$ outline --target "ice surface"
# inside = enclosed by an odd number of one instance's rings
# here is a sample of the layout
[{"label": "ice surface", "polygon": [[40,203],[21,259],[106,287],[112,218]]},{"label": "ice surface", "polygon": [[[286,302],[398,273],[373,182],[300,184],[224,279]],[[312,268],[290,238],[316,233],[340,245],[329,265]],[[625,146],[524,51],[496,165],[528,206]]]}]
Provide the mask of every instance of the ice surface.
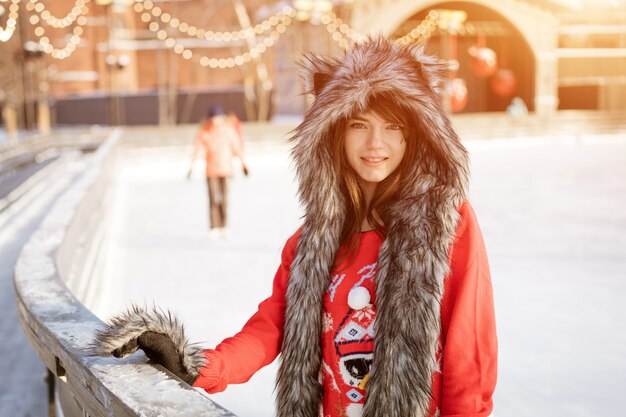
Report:
[{"label": "ice surface", "polygon": [[[472,159],[471,199],[483,230],[492,268],[500,349],[500,366],[494,417],[567,416],[621,417],[622,392],[626,382],[626,361],[623,357],[626,279],[626,135],[476,141],[467,143]],[[190,339],[212,346],[238,331],[269,291],[284,241],[297,229],[301,213],[295,195],[296,189],[285,146],[257,147],[250,143],[248,161],[251,177],[238,176],[231,181],[231,240],[223,241],[208,240],[206,188],[200,165],[189,182],[184,179],[191,149],[171,147],[129,152],[116,183],[114,217],[110,232],[106,287],[95,312],[105,318],[127,307],[131,302],[153,304],[172,309],[184,320]],[[0,240],[0,259],[3,263],[0,302],[6,310],[0,320],[2,336],[0,370],[5,377],[0,385],[0,416],[45,415],[45,388],[40,378],[44,371],[16,324],[11,277],[4,272],[21,244],[17,240],[8,245]],[[242,385],[235,385],[210,398],[242,417],[273,416],[273,383],[275,368],[273,364]],[[36,223],[34,219],[15,234],[22,241]]]},{"label": "ice surface", "polygon": [[[518,417],[542,415],[557,416],[619,416],[620,388],[626,386],[626,363],[621,353],[626,337],[620,317],[626,317],[626,309],[622,300],[626,292],[626,209],[626,137],[522,138],[511,140],[475,141],[467,143],[472,159],[471,198],[484,232],[493,274],[500,345],[500,370],[494,415]],[[285,146],[269,151],[249,151],[250,178],[236,177],[231,183],[231,241],[212,241],[208,238],[206,188],[200,166],[191,181],[184,181],[188,151],[155,150],[128,155],[116,189],[118,204],[109,281],[111,298],[99,314],[106,316],[126,307],[130,302],[146,303],[171,308],[184,320],[191,339],[211,346],[237,332],[271,289],[271,280],[278,264],[282,244],[298,226],[301,213],[295,195],[296,189]],[[274,364],[255,375],[249,383],[233,386],[211,398],[242,417],[273,416],[273,383],[275,368]]]}]

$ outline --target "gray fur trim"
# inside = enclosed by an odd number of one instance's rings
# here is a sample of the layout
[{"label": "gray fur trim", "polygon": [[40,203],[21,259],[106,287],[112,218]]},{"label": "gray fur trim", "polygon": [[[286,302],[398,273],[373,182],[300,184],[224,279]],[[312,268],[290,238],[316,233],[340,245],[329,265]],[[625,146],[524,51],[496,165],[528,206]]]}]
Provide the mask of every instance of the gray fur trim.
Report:
[{"label": "gray fur trim", "polygon": [[301,66],[308,75],[310,92],[316,95],[314,103],[294,132],[292,153],[299,182],[299,196],[305,211],[305,221],[291,268],[286,298],[286,309],[281,359],[277,380],[277,417],[317,417],[322,395],[322,386],[318,379],[321,363],[321,337],[323,301],[338,248],[346,206],[332,156],[329,128],[355,111],[363,110],[372,95],[384,92],[412,111],[422,133],[418,146],[418,153],[398,200],[391,208],[392,220],[386,227],[387,237],[380,250],[376,277],[377,303],[375,349],[363,417],[423,417],[428,414],[431,398],[431,384],[440,329],[440,304],[443,293],[443,280],[449,270],[448,252],[454,238],[459,217],[457,209],[465,199],[468,180],[468,156],[442,108],[439,94],[445,65],[423,54],[423,47],[403,45],[377,36],[348,50],[342,58],[321,58],[310,54]]},{"label": "gray fur trim", "polygon": [[133,353],[139,348],[133,342],[142,334],[147,331],[163,334],[169,337],[176,347],[183,365],[189,374],[194,377],[198,377],[198,372],[206,363],[202,347],[196,344],[190,344],[184,333],[184,325],[169,311],[164,311],[154,307],[150,310],[133,304],[128,310],[110,318],[104,329],[97,331],[92,347],[94,354],[101,356],[112,355],[114,351],[130,344],[130,349],[124,349],[123,357]]}]

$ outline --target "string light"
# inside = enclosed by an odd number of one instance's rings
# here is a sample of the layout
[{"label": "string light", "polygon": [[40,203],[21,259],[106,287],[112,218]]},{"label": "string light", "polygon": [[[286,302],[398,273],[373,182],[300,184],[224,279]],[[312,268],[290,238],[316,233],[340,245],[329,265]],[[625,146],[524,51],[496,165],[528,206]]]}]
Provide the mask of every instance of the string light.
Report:
[{"label": "string light", "polygon": [[[136,0],[132,10],[141,15],[141,20],[145,23],[149,23],[148,27],[150,31],[156,34],[157,39],[164,41],[165,46],[187,60],[193,60],[204,67],[217,68],[231,68],[242,65],[256,59],[273,46],[281,35],[286,32],[298,13],[294,8],[287,6],[278,13],[251,27],[235,31],[228,31],[222,32],[199,28],[182,21],[159,8],[150,0]],[[161,27],[161,23],[191,37],[195,37],[199,39],[220,42],[227,42],[244,40],[270,32],[262,41],[248,51],[236,56],[225,58],[213,58],[195,55],[191,49],[185,47],[174,38],[168,35],[167,30]],[[343,49],[348,49],[352,44],[366,41],[367,36],[356,31],[330,10],[321,15],[320,21],[326,28],[332,39]],[[439,12],[432,9],[423,21],[409,32],[395,41],[402,43],[427,42],[435,30],[440,24]],[[462,22],[457,30],[462,31],[467,30]]]},{"label": "string light", "polygon": [[[165,46],[169,48],[186,60],[192,60],[205,67],[224,69],[237,67],[256,59],[266,52],[270,47],[274,46],[282,34],[292,22],[292,18],[286,19],[290,16],[280,16],[276,15],[277,22],[273,30],[258,43],[248,51],[233,57],[223,58],[211,58],[207,56],[199,56],[173,38],[168,35],[166,30],[155,20],[151,21],[148,28],[151,32],[155,33],[157,38],[164,41]],[[228,39],[228,35],[234,32],[211,32],[214,36],[219,34],[222,39]],[[151,13],[143,11],[142,20],[145,18],[151,20]],[[272,25],[275,22],[268,19],[268,24]],[[172,18],[169,22],[171,23],[174,19]],[[179,25],[183,23],[177,22]]]},{"label": "string light", "polygon": [[55,28],[64,28],[70,26],[77,20],[79,16],[84,15],[88,13],[88,8],[86,5],[91,0],[76,0],[75,4],[67,15],[61,18],[53,16],[50,11],[46,9],[44,4],[39,0],[29,0],[26,6],[27,10],[36,12],[37,14],[30,17],[32,18],[38,15],[38,19],[41,18],[46,24]]},{"label": "string light", "polygon": [[13,35],[15,31],[17,23],[19,8],[19,0],[13,0],[9,8],[9,12],[8,17],[5,28],[0,28],[0,42],[7,42]]},{"label": "string light", "polygon": [[164,12],[151,1],[146,1],[135,0],[136,2],[133,6],[133,10],[137,13],[142,13],[141,17],[143,22],[147,23],[154,17],[159,19],[162,23],[167,24],[184,34],[194,37],[211,41],[226,42],[245,40],[265,33],[282,25],[285,27],[291,24],[292,18],[296,17],[296,10],[289,6],[284,7],[280,12],[249,28],[233,31],[214,31],[202,29],[172,17],[169,13]]},{"label": "string light", "polygon": [[[364,41],[368,38],[366,36],[353,30],[350,26],[342,21],[334,12],[329,12],[324,15],[322,19],[322,23],[326,24],[327,29],[333,38],[338,42],[345,37],[349,39],[354,43],[359,43]],[[339,33],[339,35],[334,35],[335,33]]]},{"label": "string light", "polygon": [[[276,14],[251,27],[238,30],[221,32],[196,27],[173,17],[149,0],[136,0],[132,10],[141,14],[141,20],[145,23],[149,23],[149,29],[156,34],[157,39],[164,41],[164,45],[187,60],[194,60],[204,67],[217,68],[232,68],[243,65],[260,56],[273,46],[292,23],[297,14],[295,9],[288,6]],[[70,56],[80,44],[84,26],[87,20],[85,16],[89,12],[87,4],[91,0],[77,0],[69,13],[61,18],[53,16],[45,7],[41,0],[27,0],[26,9],[37,14],[31,15],[29,20],[35,27],[34,32],[42,46],[44,52],[56,59],[64,59]],[[270,32],[262,41],[248,51],[236,56],[227,58],[210,58],[206,56],[197,57],[191,49],[186,48],[169,35],[154,18],[188,36],[210,41],[225,42],[245,40]],[[325,25],[331,37],[341,48],[346,49],[352,44],[365,41],[366,36],[357,32],[339,18],[330,10],[321,16],[321,23]],[[403,36],[396,40],[401,43],[426,42],[439,25],[439,12],[433,9],[420,24]],[[54,48],[45,34],[44,23],[55,28],[64,28],[76,23],[69,40],[63,48]],[[20,0],[11,0],[6,27],[0,29],[0,41],[7,42],[14,34],[17,24]],[[473,32],[462,23],[458,29],[459,33]]]},{"label": "string light", "polygon": [[[81,41],[84,31],[83,26],[87,23],[87,19],[85,15],[90,11],[85,5],[90,0],[78,0],[70,13],[66,17],[59,19],[51,15],[43,13],[46,11],[43,5],[36,0],[30,0],[26,5],[27,10],[36,11],[40,15],[31,15],[30,20],[32,25],[40,24],[34,28],[34,33],[38,40],[43,52],[50,55],[52,58],[61,60],[69,57],[77,48]],[[45,36],[46,30],[44,29],[42,20],[47,23],[56,28],[66,28],[68,20],[72,20],[70,24],[75,23],[70,36],[64,47],[60,48],[55,48],[50,42],[49,37]],[[77,10],[78,14],[74,16],[73,12]]]},{"label": "string light", "polygon": [[353,44],[362,42],[366,40],[366,36],[352,29],[349,25],[345,23],[331,11],[322,15],[320,19],[321,23],[324,24],[332,39],[338,44],[340,48],[345,49],[349,48]]},{"label": "string light", "polygon": [[411,43],[416,42],[424,43],[428,41],[438,24],[440,16],[438,10],[431,10],[423,21],[413,29],[409,32],[397,40],[398,42],[407,44]]}]

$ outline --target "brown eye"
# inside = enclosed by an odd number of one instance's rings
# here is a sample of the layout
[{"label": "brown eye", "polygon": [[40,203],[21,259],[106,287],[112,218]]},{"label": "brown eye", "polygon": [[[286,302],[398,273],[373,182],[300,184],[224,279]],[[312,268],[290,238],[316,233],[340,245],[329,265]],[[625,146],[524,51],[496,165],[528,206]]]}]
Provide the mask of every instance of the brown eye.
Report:
[{"label": "brown eye", "polygon": [[366,128],[365,124],[364,124],[360,122],[355,122],[350,124],[350,127],[356,129],[362,129]]},{"label": "brown eye", "polygon": [[403,128],[403,126],[396,124],[389,124],[387,128],[391,130],[396,130],[396,131],[404,129]]}]

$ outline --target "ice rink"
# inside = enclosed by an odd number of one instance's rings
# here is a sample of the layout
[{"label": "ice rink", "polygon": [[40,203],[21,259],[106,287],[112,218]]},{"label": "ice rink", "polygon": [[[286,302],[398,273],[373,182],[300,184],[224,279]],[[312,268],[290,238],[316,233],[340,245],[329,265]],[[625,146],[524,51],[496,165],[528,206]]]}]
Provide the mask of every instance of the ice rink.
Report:
[{"label": "ice rink", "polygon": [[[626,297],[626,134],[606,136],[531,138],[466,142],[472,158],[471,200],[483,230],[490,259],[494,287],[499,341],[499,377],[495,397],[494,417],[534,417],[621,416],[623,391],[626,386],[625,332]],[[184,178],[192,149],[174,146],[129,150],[115,186],[116,201],[107,266],[107,287],[94,311],[104,319],[133,303],[155,305],[175,311],[184,322],[191,340],[204,342],[209,347],[237,332],[270,291],[283,243],[297,229],[301,215],[286,144],[261,142],[248,144],[249,178],[238,175],[231,181],[230,200],[231,240],[210,241],[208,233],[206,185],[200,163],[190,181]],[[12,343],[1,345],[2,367],[8,374],[0,384],[0,416],[39,416],[45,404],[45,387],[40,381],[43,370],[21,334],[9,333]],[[254,376],[248,384],[234,385],[212,399],[241,417],[272,417],[275,363]],[[12,290],[3,271],[0,303],[6,310],[15,309]],[[6,265],[18,243],[0,249]],[[4,358],[15,350],[23,352],[7,364]],[[2,339],[10,324],[3,319]]]}]

